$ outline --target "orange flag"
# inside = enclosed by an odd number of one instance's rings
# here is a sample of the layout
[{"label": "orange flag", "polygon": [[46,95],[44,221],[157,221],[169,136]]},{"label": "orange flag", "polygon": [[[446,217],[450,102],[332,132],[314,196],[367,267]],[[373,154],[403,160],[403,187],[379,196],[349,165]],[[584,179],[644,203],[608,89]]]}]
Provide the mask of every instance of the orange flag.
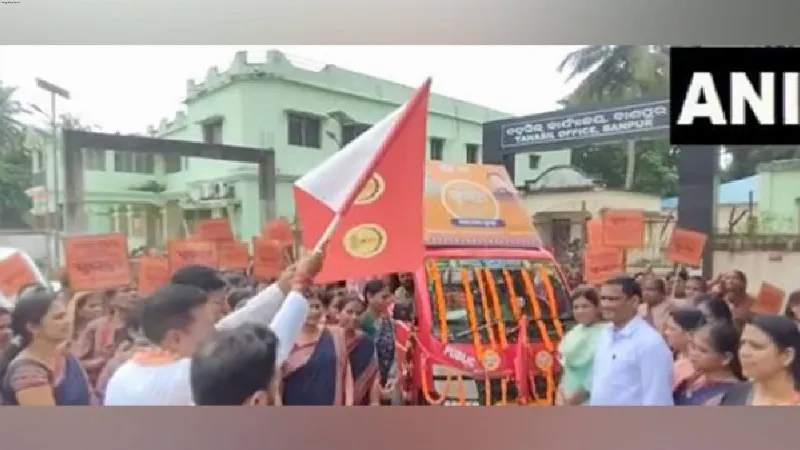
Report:
[{"label": "orange flag", "polygon": [[315,279],[320,283],[356,278],[378,273],[407,272],[418,269],[424,258],[423,207],[423,195],[425,152],[427,138],[426,127],[430,81],[429,79],[410,101],[375,125],[296,182],[294,189],[296,208],[303,232],[303,243],[306,248],[313,249],[322,237],[334,230],[328,245],[322,271]]}]

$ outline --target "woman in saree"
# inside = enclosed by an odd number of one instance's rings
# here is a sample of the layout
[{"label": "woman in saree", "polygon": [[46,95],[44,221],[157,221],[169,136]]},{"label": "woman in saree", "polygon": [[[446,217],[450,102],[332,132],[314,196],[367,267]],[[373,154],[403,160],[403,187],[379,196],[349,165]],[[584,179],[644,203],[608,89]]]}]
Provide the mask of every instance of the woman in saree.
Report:
[{"label": "woman in saree", "polygon": [[723,322],[717,322],[705,326],[694,332],[689,346],[688,357],[694,370],[692,376],[680,382],[674,392],[675,406],[710,406],[719,405],[722,399],[729,389],[739,384],[743,379],[741,366],[738,355],[739,345],[739,332],[731,323]]},{"label": "woman in saree", "polygon": [[11,327],[14,337],[11,344],[0,359],[0,396],[3,404],[14,406],[87,406],[95,403],[87,375],[77,358],[67,350],[70,336],[70,322],[64,303],[58,300],[57,294],[46,292],[31,292],[18,299],[11,317]]},{"label": "woman in saree", "polygon": [[143,351],[153,345],[144,336],[141,331],[141,314],[145,304],[141,304],[125,316],[125,328],[127,332],[124,335],[123,341],[119,344],[114,354],[105,365],[100,373],[95,387],[95,391],[98,399],[102,402],[105,396],[105,392],[108,382],[118,368],[132,357],[136,352]]},{"label": "woman in saree", "polygon": [[108,306],[106,314],[90,322],[76,340],[73,350],[80,360],[89,375],[90,382],[95,385],[101,371],[108,361],[114,354],[119,345],[127,338],[127,330],[125,326],[126,318],[132,310],[136,309],[138,304],[142,301],[137,292],[129,288],[125,288],[105,294],[108,299]]},{"label": "woman in saree", "polygon": [[557,404],[575,405],[582,404],[587,400],[582,394],[589,391],[588,386],[591,379],[596,342],[603,328],[600,320],[599,303],[599,297],[596,291],[590,287],[582,287],[573,292],[571,300],[574,318],[579,323],[565,335],[559,347],[559,351],[564,372],[558,394]]},{"label": "woman in saree", "polygon": [[67,307],[68,313],[71,320],[71,339],[77,339],[91,322],[103,316],[105,312],[105,307],[106,295],[101,292],[87,292],[85,291],[74,294]]},{"label": "woman in saree", "polygon": [[395,343],[394,324],[390,311],[390,307],[393,303],[393,297],[386,282],[379,279],[374,279],[367,282],[363,288],[363,297],[366,302],[366,311],[360,318],[362,331],[374,341],[379,367],[381,391],[384,393],[382,403],[384,404],[399,403],[396,386],[397,368],[395,357]]},{"label": "woman in saree", "polygon": [[748,382],[736,385],[726,392],[721,402],[722,406],[800,406],[800,331],[790,318],[780,315],[755,315],[749,323],[745,324],[739,343],[739,356],[742,366],[742,373]]},{"label": "woman in saree", "polygon": [[347,347],[343,330],[334,326],[325,326],[323,321],[327,307],[323,302],[324,294],[317,289],[306,295],[309,310],[304,327],[289,356],[283,367],[283,377],[279,389],[282,406],[328,406],[353,405],[353,381],[348,359]]},{"label": "woman in saree", "polygon": [[701,310],[694,308],[682,308],[670,311],[665,324],[664,335],[666,340],[674,355],[673,370],[673,388],[676,388],[690,378],[695,374],[695,370],[689,358],[689,349],[692,339],[692,334],[706,324],[706,318]]},{"label": "woman in saree", "polygon": [[340,326],[344,331],[345,338],[353,380],[353,399],[355,405],[380,405],[381,395],[378,373],[378,365],[375,345],[371,338],[360,330],[360,316],[363,312],[364,308],[363,302],[356,293],[348,293],[333,305],[339,313],[338,317]]}]

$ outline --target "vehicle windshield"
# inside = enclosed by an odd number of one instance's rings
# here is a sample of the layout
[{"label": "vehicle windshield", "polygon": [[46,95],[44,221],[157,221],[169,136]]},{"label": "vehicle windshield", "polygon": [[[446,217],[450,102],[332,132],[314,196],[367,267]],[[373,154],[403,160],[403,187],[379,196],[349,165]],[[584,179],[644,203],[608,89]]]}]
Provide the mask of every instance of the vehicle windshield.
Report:
[{"label": "vehicle windshield", "polygon": [[445,334],[449,343],[493,344],[507,342],[516,342],[519,319],[523,314],[538,326],[527,326],[529,339],[536,341],[541,339],[540,333],[544,330],[553,338],[557,336],[553,320],[569,315],[570,309],[568,291],[554,264],[548,261],[503,259],[453,259],[439,258],[426,261],[427,284],[433,319],[433,334],[438,338]]}]

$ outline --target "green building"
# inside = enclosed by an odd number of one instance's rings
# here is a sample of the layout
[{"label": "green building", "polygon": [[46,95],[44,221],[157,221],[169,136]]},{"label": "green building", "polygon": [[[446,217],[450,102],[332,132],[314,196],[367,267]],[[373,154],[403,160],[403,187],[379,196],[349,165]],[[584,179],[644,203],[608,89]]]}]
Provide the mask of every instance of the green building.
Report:
[{"label": "green building", "polygon": [[[188,80],[186,90],[185,107],[173,117],[148,128],[147,134],[155,137],[270,149],[275,152],[277,177],[276,206],[279,215],[294,218],[292,182],[407,100],[414,88],[328,65],[317,71],[301,67],[281,52],[269,51],[264,62],[250,63],[246,52],[236,53],[230,66],[223,70],[211,67],[202,81]],[[90,233],[121,231],[129,234],[131,246],[163,244],[167,238],[184,236],[196,220],[212,217],[229,217],[238,238],[246,242],[260,231],[255,165],[191,158],[175,158],[87,149],[84,156],[86,208]],[[481,161],[482,122],[510,116],[478,105],[432,94],[429,107],[427,157],[456,163]],[[534,178],[549,166],[570,163],[567,151],[532,155],[518,155],[516,179],[521,183]],[[36,199],[33,211],[40,226],[46,223],[46,212],[55,210],[52,200],[48,202],[47,189],[31,190]],[[44,168],[52,166],[46,151],[33,162],[38,186],[53,186],[53,179]]]}]

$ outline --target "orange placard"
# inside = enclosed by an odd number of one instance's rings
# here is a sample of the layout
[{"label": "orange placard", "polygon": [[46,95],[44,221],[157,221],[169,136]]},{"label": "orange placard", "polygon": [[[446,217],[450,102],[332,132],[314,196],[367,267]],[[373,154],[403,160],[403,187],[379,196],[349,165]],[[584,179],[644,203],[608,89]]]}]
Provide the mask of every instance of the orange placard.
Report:
[{"label": "orange placard", "polygon": [[166,257],[147,255],[139,259],[138,266],[138,290],[141,295],[150,295],[160,288],[168,284],[170,276],[169,261]]},{"label": "orange placard", "polygon": [[284,217],[279,218],[268,221],[262,228],[262,237],[272,240],[277,240],[285,245],[294,245],[295,239],[293,228],[289,220]]},{"label": "orange placard", "polygon": [[602,219],[596,218],[594,219],[590,219],[586,224],[586,229],[587,233],[586,240],[586,246],[594,246],[603,247],[603,224]]},{"label": "orange placard", "polygon": [[24,258],[20,253],[14,253],[0,262],[0,292],[9,299],[14,299],[21,287],[37,282],[36,277]]},{"label": "orange placard", "polygon": [[245,243],[233,241],[231,242],[222,242],[218,244],[219,268],[225,270],[247,270],[250,265],[250,258],[249,247]]},{"label": "orange placard", "polygon": [[67,237],[64,242],[67,275],[70,282],[70,289],[74,292],[100,290],[114,288],[131,284],[132,280],[131,268],[128,259],[128,248],[126,236],[120,232],[110,234]]},{"label": "orange placard", "polygon": [[286,258],[285,245],[279,241],[274,239],[254,238],[253,243],[254,250],[253,257],[253,277],[259,280],[265,280],[277,277],[286,267]]},{"label": "orange placard", "polygon": [[620,248],[600,247],[588,247],[584,252],[584,276],[586,281],[591,284],[600,284],[606,281],[610,278],[625,272],[624,263],[624,250]]},{"label": "orange placard", "polygon": [[513,183],[503,166],[466,164],[454,165],[436,161],[429,161],[426,166],[424,200],[425,241],[428,246],[469,246],[542,247],[542,243],[522,202]]},{"label": "orange placard", "polygon": [[751,309],[751,312],[758,314],[783,314],[785,309],[785,301],[786,295],[784,291],[776,286],[766,282],[763,282],[760,287],[754,304]]},{"label": "orange placard", "polygon": [[170,271],[173,272],[182,267],[189,265],[200,265],[214,268],[218,268],[218,258],[217,245],[215,242],[203,241],[179,241],[175,240],[168,243],[168,256]]},{"label": "orange placard", "polygon": [[610,247],[627,249],[644,247],[645,223],[645,216],[643,211],[608,210],[604,212],[602,218],[603,224],[602,228],[603,246]]},{"label": "orange placard", "polygon": [[194,234],[198,240],[219,242],[222,241],[232,241],[234,238],[231,225],[229,220],[224,218],[219,218],[215,219],[207,219],[198,221],[196,225],[195,224]]},{"label": "orange placard", "polygon": [[707,239],[707,235],[703,233],[676,227],[673,230],[666,252],[666,257],[668,261],[678,264],[695,267],[700,267],[704,249]]}]

